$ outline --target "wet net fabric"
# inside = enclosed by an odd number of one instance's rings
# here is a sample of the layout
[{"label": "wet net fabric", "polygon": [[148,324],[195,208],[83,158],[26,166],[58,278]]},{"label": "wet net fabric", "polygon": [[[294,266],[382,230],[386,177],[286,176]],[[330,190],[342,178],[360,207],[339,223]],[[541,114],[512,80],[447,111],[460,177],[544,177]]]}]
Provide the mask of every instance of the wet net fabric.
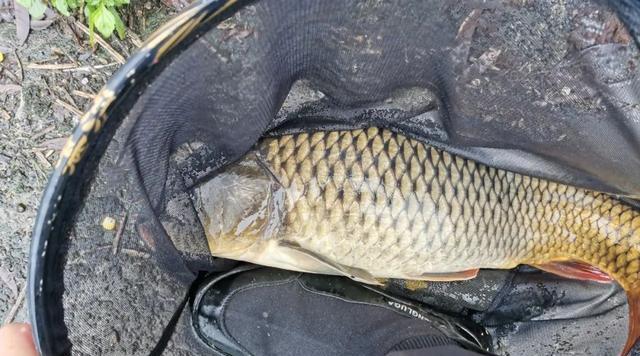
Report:
[{"label": "wet net fabric", "polygon": [[[151,84],[134,113],[138,118],[129,140],[145,188],[155,208],[162,208],[169,155],[183,143],[200,141],[213,151],[210,158],[222,157],[229,162],[248,150],[265,131],[282,125],[302,128],[371,125],[388,126],[489,165],[605,191],[634,196],[640,192],[640,161],[638,157],[638,111],[637,46],[613,11],[589,2],[503,4],[499,2],[454,4],[438,1],[379,4],[346,1],[339,4],[267,1],[256,3],[236,15],[242,38],[234,37],[234,29],[211,31],[188,48]],[[292,85],[302,80],[320,99],[297,97],[300,112],[283,115],[274,120]]]},{"label": "wet net fabric", "polygon": [[[221,167],[241,157],[263,136],[291,132],[380,126],[391,129],[488,165],[631,198],[640,196],[640,56],[635,28],[639,6],[631,1],[616,3],[577,0],[452,2],[448,1],[344,1],[340,2],[266,0],[246,3],[235,15],[199,37],[154,76],[121,125],[103,157],[70,233],[65,253],[60,256],[64,280],[59,286],[63,309],[63,333],[70,341],[61,348],[76,354],[149,354],[162,339],[168,354],[207,353],[210,349],[193,335],[187,313],[181,315],[172,333],[165,332],[199,271],[226,271],[235,263],[211,258],[190,194],[193,187],[210,178]],[[435,283],[412,292],[402,281],[393,281],[388,291],[470,318],[492,330],[497,354],[573,352],[596,355],[617,355],[627,329],[625,297],[616,286],[562,281],[543,273],[528,271],[483,271],[477,279],[469,282]],[[112,216],[122,223],[122,231],[104,232],[97,223],[103,216]]]}]

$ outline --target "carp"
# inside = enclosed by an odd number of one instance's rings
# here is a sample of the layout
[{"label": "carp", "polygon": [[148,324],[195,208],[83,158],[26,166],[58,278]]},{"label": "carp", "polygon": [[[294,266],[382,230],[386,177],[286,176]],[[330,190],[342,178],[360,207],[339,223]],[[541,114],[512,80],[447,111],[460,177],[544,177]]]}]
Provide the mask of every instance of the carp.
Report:
[{"label": "carp", "polygon": [[438,281],[473,279],[480,268],[508,269],[527,264],[565,277],[608,282],[615,280],[626,290],[630,313],[628,338],[623,350],[626,355],[640,336],[640,211],[610,195],[490,167],[385,129],[369,129],[303,133],[263,139],[244,157],[195,189],[196,209],[205,230],[210,251],[215,256],[245,261],[268,266],[312,273],[341,274],[362,282],[376,284],[380,278]]}]

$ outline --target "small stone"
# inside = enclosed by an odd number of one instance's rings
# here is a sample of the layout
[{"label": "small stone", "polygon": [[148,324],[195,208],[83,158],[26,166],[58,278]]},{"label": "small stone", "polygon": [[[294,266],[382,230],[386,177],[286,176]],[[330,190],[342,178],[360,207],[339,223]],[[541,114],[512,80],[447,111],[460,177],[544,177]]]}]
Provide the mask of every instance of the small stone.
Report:
[{"label": "small stone", "polygon": [[571,88],[565,86],[561,89],[561,93],[565,96],[567,96],[571,94]]},{"label": "small stone", "polygon": [[81,84],[86,85],[89,83],[89,79],[86,77],[85,77],[81,79]]},{"label": "small stone", "polygon": [[21,213],[25,211],[26,211],[26,205],[22,203],[18,203],[20,204],[17,204],[16,208],[17,212]]},{"label": "small stone", "polygon": [[93,54],[93,53],[89,51],[87,52],[81,53],[78,57],[79,60],[81,61],[85,61],[89,59]]},{"label": "small stone", "polygon": [[117,330],[112,330],[110,338],[111,338],[111,344],[113,345],[117,345],[120,341],[120,336]]},{"label": "small stone", "polygon": [[102,226],[105,230],[110,231],[111,231],[115,230],[116,226],[116,220],[112,217],[108,216],[104,218],[102,222]]}]

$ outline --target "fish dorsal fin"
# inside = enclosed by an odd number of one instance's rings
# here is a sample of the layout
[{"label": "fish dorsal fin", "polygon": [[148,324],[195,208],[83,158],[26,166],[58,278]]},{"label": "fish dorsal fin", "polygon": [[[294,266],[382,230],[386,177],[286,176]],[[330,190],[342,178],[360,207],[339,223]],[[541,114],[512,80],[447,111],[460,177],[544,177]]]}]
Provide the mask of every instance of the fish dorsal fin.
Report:
[{"label": "fish dorsal fin", "polygon": [[544,271],[552,273],[566,278],[582,280],[588,280],[603,283],[609,283],[614,280],[606,273],[594,266],[578,261],[563,261],[559,262],[553,261],[542,264],[534,264],[533,266]]},{"label": "fish dorsal fin", "polygon": [[363,283],[375,285],[381,285],[380,281],[379,281],[369,273],[362,269],[343,265],[335,262],[323,256],[312,251],[310,251],[302,247],[297,243],[289,241],[278,241],[278,247],[289,250],[293,254],[301,254],[303,258],[311,258],[332,270],[337,274],[346,276],[356,281]]}]

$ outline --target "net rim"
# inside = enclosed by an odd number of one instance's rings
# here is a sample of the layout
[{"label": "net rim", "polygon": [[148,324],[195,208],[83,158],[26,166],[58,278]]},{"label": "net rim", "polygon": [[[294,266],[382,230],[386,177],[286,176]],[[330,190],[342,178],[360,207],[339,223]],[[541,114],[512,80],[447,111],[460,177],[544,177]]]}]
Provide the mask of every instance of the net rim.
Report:
[{"label": "net rim", "polygon": [[127,112],[142,93],[145,83],[201,34],[233,14],[248,1],[238,0],[201,0],[193,4],[153,33],[145,42],[108,81],[96,96],[90,108],[86,111],[68,139],[51,174],[41,199],[33,230],[29,257],[27,285],[27,302],[34,340],[38,351],[43,355],[70,354],[70,344],[61,318],[61,299],[53,292],[54,286],[47,273],[58,263],[56,259],[60,248],[68,238],[68,231],[74,220],[64,218],[73,214],[82,196],[82,188],[91,180],[106,146],[126,116]]}]

